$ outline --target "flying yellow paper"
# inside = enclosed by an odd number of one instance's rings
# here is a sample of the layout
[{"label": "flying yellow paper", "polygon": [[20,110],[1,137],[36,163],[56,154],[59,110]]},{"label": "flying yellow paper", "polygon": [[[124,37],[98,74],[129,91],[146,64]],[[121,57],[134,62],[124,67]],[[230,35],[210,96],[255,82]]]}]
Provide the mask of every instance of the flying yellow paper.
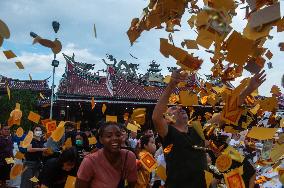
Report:
[{"label": "flying yellow paper", "polygon": [[284,119],[283,117],[280,121],[280,127],[284,127]]},{"label": "flying yellow paper", "polygon": [[284,152],[284,144],[282,144],[276,143],[273,147],[270,153],[270,160],[271,158],[272,162],[276,162],[279,158],[283,156]]},{"label": "flying yellow paper", "polygon": [[91,102],[91,109],[93,110],[95,107],[95,102],[94,97],[92,97]]},{"label": "flying yellow paper", "polygon": [[95,145],[97,142],[96,137],[93,136],[93,137],[88,138],[89,144],[90,145]]},{"label": "flying yellow paper", "polygon": [[[52,132],[51,137],[55,142],[57,142],[61,139],[64,134],[65,130],[64,125],[65,122],[63,121],[62,120],[58,126],[55,131]],[[62,122],[64,123],[61,123]]]},{"label": "flying yellow paper", "polygon": [[15,158],[20,160],[25,159],[25,155],[22,153],[18,151],[17,152],[15,155]]},{"label": "flying yellow paper", "polygon": [[14,159],[11,157],[9,158],[5,158],[5,160],[7,164],[11,164],[15,163]]},{"label": "flying yellow paper", "polygon": [[260,108],[260,104],[257,104],[256,106],[251,109],[250,108],[250,112],[251,112],[255,115],[259,109]]},{"label": "flying yellow paper", "polygon": [[45,99],[44,95],[40,92],[40,94],[39,94],[42,99]]},{"label": "flying yellow paper", "polygon": [[14,165],[11,170],[10,173],[10,179],[13,180],[14,179],[23,172],[23,164],[14,164]]},{"label": "flying yellow paper", "polygon": [[149,172],[151,172],[156,169],[158,165],[155,159],[150,153],[146,152],[144,154],[143,153],[141,157],[140,155],[140,161],[144,168]]},{"label": "flying yellow paper", "polygon": [[10,89],[8,85],[6,86],[8,87],[6,87],[9,100],[10,100],[11,96]]},{"label": "flying yellow paper", "polygon": [[162,179],[160,180],[166,181],[167,176],[166,173],[166,168],[164,166],[160,165],[159,165],[156,170],[156,174]]},{"label": "flying yellow paper", "polygon": [[72,176],[68,176],[65,184],[64,188],[75,188],[76,178],[77,177]]},{"label": "flying yellow paper", "polygon": [[3,51],[3,52],[7,59],[11,59],[17,57],[12,50],[7,50],[9,51]]},{"label": "flying yellow paper", "polygon": [[31,111],[30,112],[28,118],[29,120],[37,124],[38,124],[38,123],[40,119],[40,115]]},{"label": "flying yellow paper", "polygon": [[30,181],[35,182],[33,183],[37,183],[39,181],[35,176],[31,178],[30,177]]},{"label": "flying yellow paper", "polygon": [[117,122],[117,116],[114,116],[106,115],[106,122]]},{"label": "flying yellow paper", "polygon": [[245,157],[239,153],[236,149],[230,146],[229,146],[224,150],[223,154],[228,154],[232,159],[241,163],[242,163]]},{"label": "flying yellow paper", "polygon": [[168,84],[170,82],[171,78],[171,77],[172,76],[169,75],[165,76],[165,77],[163,81]]},{"label": "flying yellow paper", "polygon": [[205,170],[204,169],[205,175],[205,177],[207,188],[209,188],[213,179],[214,179],[213,176],[213,174]]},{"label": "flying yellow paper", "polygon": [[23,64],[19,61],[18,61],[14,63],[17,65],[16,66],[20,69],[24,69],[24,68]]},{"label": "flying yellow paper", "polygon": [[247,135],[248,137],[260,140],[264,140],[271,139],[273,138],[277,130],[277,128],[271,128],[257,127],[256,126],[252,127],[252,128]]},{"label": "flying yellow paper", "polygon": [[198,98],[196,94],[192,94],[192,92],[190,95],[188,91],[180,91],[179,96],[180,102],[183,106],[187,106],[198,105]]},{"label": "flying yellow paper", "polygon": [[64,144],[63,146],[63,150],[67,149],[71,147],[72,147],[72,141],[70,137],[68,138],[67,139]]},{"label": "flying yellow paper", "polygon": [[137,132],[140,128],[138,124],[136,124],[128,123],[126,128],[129,130],[133,132]]},{"label": "flying yellow paper", "polygon": [[107,108],[105,104],[103,104],[102,109],[102,113],[104,114]]},{"label": "flying yellow paper", "polygon": [[27,148],[30,144],[33,138],[33,132],[31,131],[29,131],[24,140],[20,142],[20,146],[23,148]]}]

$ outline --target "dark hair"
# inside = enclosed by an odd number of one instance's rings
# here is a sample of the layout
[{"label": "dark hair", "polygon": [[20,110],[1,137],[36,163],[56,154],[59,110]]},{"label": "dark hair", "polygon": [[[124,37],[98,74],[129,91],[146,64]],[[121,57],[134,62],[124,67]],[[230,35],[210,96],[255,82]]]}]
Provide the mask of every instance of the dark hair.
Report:
[{"label": "dark hair", "polygon": [[121,125],[120,124],[120,129],[125,131],[127,133],[130,131],[125,127],[127,126]]},{"label": "dark hair", "polygon": [[120,130],[120,127],[117,123],[113,122],[107,122],[103,124],[102,125],[99,129],[98,132],[98,136],[101,137],[102,137],[103,134],[106,128],[110,126],[117,126]]},{"label": "dark hair", "polygon": [[34,129],[38,127],[41,128],[42,132],[43,132],[47,131],[44,129],[46,128],[40,125],[34,125],[32,129],[32,131],[36,130]]},{"label": "dark hair", "polygon": [[75,126],[73,122],[66,122],[64,126],[66,128],[75,128]]},{"label": "dark hair", "polygon": [[141,149],[145,149],[144,145],[148,145],[149,142],[151,137],[152,139],[153,137],[149,135],[143,135],[140,139]]},{"label": "dark hair", "polygon": [[1,124],[3,123],[0,123],[0,130],[1,130],[5,127],[9,125],[5,123]]},{"label": "dark hair", "polygon": [[72,134],[71,138],[73,146],[74,145],[76,145],[76,138],[79,134],[82,138],[83,140],[83,146],[82,144],[83,148],[87,149],[89,146],[89,142],[87,137],[85,133],[83,132],[74,132],[76,133]]},{"label": "dark hair", "polygon": [[77,163],[78,157],[77,151],[75,147],[70,147],[70,148],[63,150],[63,151],[60,155],[58,159],[59,163],[62,165],[64,164],[62,163],[68,162],[72,162]]}]

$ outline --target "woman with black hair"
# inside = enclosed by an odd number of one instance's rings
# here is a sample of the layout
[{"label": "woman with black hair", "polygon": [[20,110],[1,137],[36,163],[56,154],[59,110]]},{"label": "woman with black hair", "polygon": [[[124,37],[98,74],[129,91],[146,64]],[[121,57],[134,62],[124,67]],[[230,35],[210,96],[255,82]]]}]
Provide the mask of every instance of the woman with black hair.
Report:
[{"label": "woman with black hair", "polygon": [[89,142],[87,137],[85,133],[83,132],[77,132],[71,137],[72,143],[72,145],[76,147],[79,157],[79,161],[81,162],[86,155],[89,154],[90,149],[89,146]]},{"label": "woman with black hair", "polygon": [[23,188],[33,188],[37,183],[32,182],[30,179],[35,176],[36,177],[38,177],[43,157],[43,153],[47,151],[47,148],[44,147],[43,128],[43,127],[39,125],[35,125],[33,129],[33,138],[31,143],[27,148],[27,152],[25,153],[24,168],[26,168],[27,169],[23,171],[21,178],[21,183],[20,187]]},{"label": "woman with black hair", "polygon": [[[145,135],[140,138],[140,146],[139,159],[146,154],[154,155],[156,151],[156,147],[154,137],[150,134],[146,135]],[[149,188],[150,186],[150,181],[151,177],[150,176],[150,172],[143,167],[142,165],[138,165],[138,177],[137,182],[135,186],[135,188]]]},{"label": "woman with black hair", "polygon": [[76,188],[85,188],[90,187],[97,188],[111,188],[124,187],[124,181],[127,180],[129,188],[133,188],[135,184],[137,179],[136,158],[134,153],[130,151],[121,148],[121,143],[122,139],[120,126],[113,122],[108,122],[103,125],[99,130],[99,139],[104,147],[96,152],[86,156],[82,162],[79,168],[77,175],[76,184]]},{"label": "woman with black hair", "polygon": [[64,188],[65,183],[68,176],[69,175],[76,176],[76,168],[75,168],[78,163],[78,157],[77,152],[75,147],[71,147],[71,148],[66,149],[62,152],[58,158],[54,158],[47,160],[47,161],[40,175],[41,187],[42,188]]}]

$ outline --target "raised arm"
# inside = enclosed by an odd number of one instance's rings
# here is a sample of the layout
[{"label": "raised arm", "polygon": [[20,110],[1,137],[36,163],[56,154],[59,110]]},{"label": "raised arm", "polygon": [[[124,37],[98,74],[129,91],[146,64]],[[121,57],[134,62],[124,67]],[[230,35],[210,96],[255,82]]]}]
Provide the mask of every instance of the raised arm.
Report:
[{"label": "raised arm", "polygon": [[179,82],[185,81],[188,77],[187,73],[182,73],[180,68],[172,73],[171,79],[165,90],[162,95],[159,99],[154,109],[152,117],[153,122],[156,130],[161,137],[165,137],[167,135],[168,131],[168,126],[166,121],[164,117],[164,114],[167,110],[167,106],[170,95],[174,92],[173,91]]},{"label": "raised arm", "polygon": [[265,81],[266,81],[266,75],[264,70],[262,71],[257,73],[252,77],[248,86],[244,89],[240,95],[239,102],[239,106],[241,106],[244,102],[247,96],[251,94],[254,91]]}]

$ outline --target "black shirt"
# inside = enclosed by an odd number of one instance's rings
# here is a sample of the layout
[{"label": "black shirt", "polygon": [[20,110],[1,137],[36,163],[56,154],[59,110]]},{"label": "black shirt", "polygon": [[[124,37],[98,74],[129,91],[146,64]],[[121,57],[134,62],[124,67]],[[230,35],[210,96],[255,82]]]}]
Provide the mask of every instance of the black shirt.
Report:
[{"label": "black shirt", "polygon": [[70,175],[76,176],[76,174],[75,169],[69,172],[63,170],[62,167],[57,158],[53,158],[48,160],[44,166],[43,170],[40,175],[40,180],[42,184],[50,188],[64,188],[67,177]]},{"label": "black shirt", "polygon": [[204,151],[198,150],[193,149],[192,145],[204,146],[205,144],[204,142],[193,128],[189,128],[188,133],[182,133],[172,126],[168,126],[168,134],[163,138],[162,142],[164,149],[171,144],[173,144],[171,151],[167,154],[165,154],[165,158],[167,166],[166,170],[167,174],[166,187],[169,188],[201,188],[206,187],[206,183],[204,174],[204,170],[207,170],[207,163],[206,154]]},{"label": "black shirt", "polygon": [[[42,157],[42,151],[39,151],[35,152],[29,152],[25,153],[25,159],[28,161],[34,161],[36,162],[41,161]],[[43,148],[44,146],[44,141],[42,140],[38,141],[40,140],[33,139],[31,143],[33,149],[34,148]]]}]

